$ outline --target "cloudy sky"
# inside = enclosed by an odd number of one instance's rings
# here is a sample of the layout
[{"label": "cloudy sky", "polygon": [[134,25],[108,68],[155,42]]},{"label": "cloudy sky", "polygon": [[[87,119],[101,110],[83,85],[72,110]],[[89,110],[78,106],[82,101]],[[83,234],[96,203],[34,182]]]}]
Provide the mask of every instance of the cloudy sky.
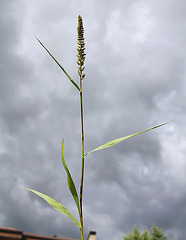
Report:
[{"label": "cloudy sky", "polygon": [[84,83],[85,153],[115,138],[131,134],[170,120],[174,121],[163,127],[125,141],[112,148],[93,153],[86,158],[84,196],[84,208],[85,238],[91,230],[96,231],[98,240],[119,240],[136,225],[142,230],[149,228],[154,224],[161,228],[171,237],[177,236],[181,240],[185,240],[186,230],[185,226],[186,220],[186,129],[185,125],[186,117],[186,53],[185,0],[43,0],[0,0],[0,123],[0,226],[11,227],[27,232],[73,238],[79,238],[79,232],[75,225],[66,217],[54,210],[42,200],[33,194],[23,190],[21,186],[35,189],[49,195],[67,207],[77,217],[75,205],[66,185],[66,175],[60,160],[61,142],[65,138],[64,155],[78,189],[80,179],[81,145],[79,111],[79,97],[78,92],[33,36],[35,35],[41,40],[65,68],[74,80],[78,82],[76,59],[76,29],[78,14],[82,15],[84,21],[86,49],[86,76]]}]

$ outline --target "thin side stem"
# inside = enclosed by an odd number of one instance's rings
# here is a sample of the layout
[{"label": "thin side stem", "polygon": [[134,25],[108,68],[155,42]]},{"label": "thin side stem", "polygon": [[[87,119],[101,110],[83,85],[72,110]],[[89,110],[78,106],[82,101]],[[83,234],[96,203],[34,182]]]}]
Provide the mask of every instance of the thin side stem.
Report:
[{"label": "thin side stem", "polygon": [[80,230],[80,234],[81,240],[83,240],[83,184],[84,180],[83,182],[84,176],[84,130],[83,113],[83,100],[82,85],[82,81],[80,77],[80,79],[80,110],[81,126],[81,138],[82,152],[82,156],[81,171],[80,188],[80,220],[82,228]]}]

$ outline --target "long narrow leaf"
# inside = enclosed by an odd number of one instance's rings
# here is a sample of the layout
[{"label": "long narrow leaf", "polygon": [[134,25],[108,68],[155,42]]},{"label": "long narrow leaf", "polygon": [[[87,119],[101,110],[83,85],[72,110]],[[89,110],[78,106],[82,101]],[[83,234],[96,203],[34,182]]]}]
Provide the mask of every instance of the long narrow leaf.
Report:
[{"label": "long narrow leaf", "polygon": [[39,39],[35,36],[38,41],[41,45],[47,52],[57,64],[65,74],[75,87],[80,91],[80,89],[78,85],[76,83],[69,75],[65,70],[60,64],[54,57],[50,52]]},{"label": "long narrow leaf", "polygon": [[61,155],[61,157],[62,163],[67,175],[67,181],[69,189],[73,197],[78,209],[79,214],[80,216],[79,200],[75,185],[72,178],[67,166],[65,162],[63,151],[64,145],[64,139],[62,142]]},{"label": "long narrow leaf", "polygon": [[161,124],[148,129],[144,130],[140,132],[136,133],[123,137],[118,138],[108,142],[107,143],[102,145],[95,149],[91,151],[86,154],[85,153],[85,157],[89,155],[90,153],[100,150],[110,147],[122,141],[132,137],[146,132],[162,126],[171,122],[167,122],[162,124]]},{"label": "long narrow leaf", "polygon": [[23,188],[30,191],[34,193],[45,200],[45,201],[55,209],[65,215],[69,217],[71,220],[72,221],[76,224],[78,228],[81,228],[80,222],[62,205],[55,200],[50,197],[35,190],[34,190],[27,188]]}]

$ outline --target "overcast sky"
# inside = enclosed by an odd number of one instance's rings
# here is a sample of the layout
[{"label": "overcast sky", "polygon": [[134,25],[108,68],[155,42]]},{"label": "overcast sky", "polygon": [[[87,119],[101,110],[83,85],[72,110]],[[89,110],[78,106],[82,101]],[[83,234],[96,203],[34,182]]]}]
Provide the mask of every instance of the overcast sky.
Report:
[{"label": "overcast sky", "polygon": [[115,138],[131,134],[170,120],[174,121],[163,127],[125,141],[111,148],[93,153],[86,158],[85,174],[84,205],[85,239],[90,230],[96,231],[98,240],[119,240],[136,225],[142,230],[149,228],[154,224],[162,229],[171,237],[177,236],[179,240],[184,240],[186,235],[186,126],[186,26],[186,0],[40,0],[0,0],[0,162],[1,166],[0,177],[0,226],[11,227],[27,232],[73,238],[79,238],[79,232],[75,225],[66,217],[54,210],[37,196],[22,189],[21,186],[35,189],[48,195],[65,205],[67,209],[77,216],[75,205],[66,185],[66,175],[60,160],[61,142],[65,138],[64,155],[78,189],[80,179],[81,145],[79,111],[79,97],[78,92],[33,36],[35,35],[41,40],[64,67],[74,80],[78,82],[76,59],[76,31],[78,14],[83,17],[85,30],[86,54],[84,89],[85,147],[87,152]]}]

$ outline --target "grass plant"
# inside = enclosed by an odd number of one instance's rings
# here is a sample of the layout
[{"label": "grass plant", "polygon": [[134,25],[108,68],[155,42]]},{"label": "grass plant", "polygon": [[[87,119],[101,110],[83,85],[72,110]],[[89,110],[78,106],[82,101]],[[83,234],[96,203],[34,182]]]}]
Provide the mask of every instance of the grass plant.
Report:
[{"label": "grass plant", "polygon": [[85,78],[84,69],[85,69],[84,65],[85,61],[85,53],[84,30],[82,16],[78,16],[77,37],[77,62],[78,68],[79,84],[74,81],[61,65],[44,45],[36,36],[36,38],[40,44],[47,52],[60,68],[64,73],[76,89],[79,94],[80,98],[80,112],[81,134],[81,171],[80,176],[79,195],[76,189],[73,179],[67,166],[64,157],[64,139],[62,142],[61,152],[61,156],[62,164],[66,172],[67,180],[68,187],[76,205],[79,217],[79,219],[77,219],[61,204],[52,198],[44,194],[32,189],[24,188],[34,193],[45,200],[45,201],[55,209],[70,218],[76,225],[80,230],[80,239],[83,240],[83,192],[84,174],[84,170],[85,158],[90,154],[96,151],[104,149],[113,146],[118,143],[122,141],[132,137],[149,131],[162,126],[168,123],[168,122],[149,128],[140,132],[136,133],[123,137],[118,138],[108,142],[92,150],[85,154],[84,143],[84,132],[83,109],[83,82]]}]

